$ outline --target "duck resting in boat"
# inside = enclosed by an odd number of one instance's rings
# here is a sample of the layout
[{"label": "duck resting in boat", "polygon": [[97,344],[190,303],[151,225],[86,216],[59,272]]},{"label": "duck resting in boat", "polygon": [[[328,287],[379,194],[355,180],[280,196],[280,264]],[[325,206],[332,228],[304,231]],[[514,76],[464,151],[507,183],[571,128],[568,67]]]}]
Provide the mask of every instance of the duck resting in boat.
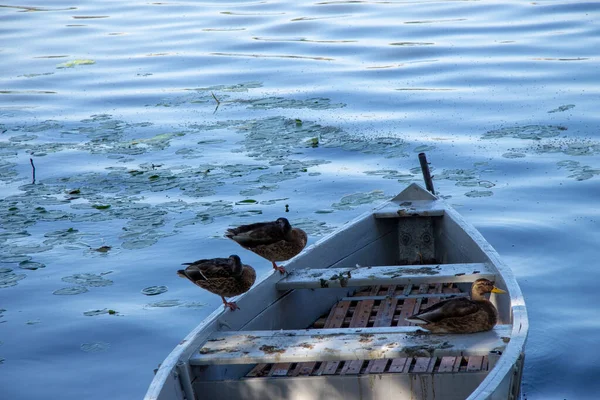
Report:
[{"label": "duck resting in boat", "polygon": [[433,333],[473,333],[491,330],[496,325],[498,317],[498,313],[495,306],[484,296],[489,293],[506,293],[505,291],[495,287],[493,282],[486,279],[479,279],[472,283],[471,294],[471,300],[465,297],[448,299],[435,304],[418,313],[405,319]]},{"label": "duck resting in boat", "polygon": [[223,258],[203,259],[195,261],[191,263],[185,263],[182,265],[188,265],[185,270],[178,270],[177,273],[180,277],[186,278],[198,286],[220,296],[221,296],[224,306],[229,308],[233,311],[239,308],[235,302],[228,302],[224,297],[231,297],[239,295],[248,291],[254,283],[256,278],[255,270],[249,265],[242,264],[239,256],[232,255],[228,258]]},{"label": "duck resting in boat", "polygon": [[305,248],[307,241],[307,235],[301,228],[293,228],[286,218],[279,218],[275,221],[255,223],[232,228],[227,230],[226,237],[235,241],[243,247],[272,262],[273,268],[282,274],[286,272],[284,267],[277,266],[276,261],[285,261],[299,254]]}]

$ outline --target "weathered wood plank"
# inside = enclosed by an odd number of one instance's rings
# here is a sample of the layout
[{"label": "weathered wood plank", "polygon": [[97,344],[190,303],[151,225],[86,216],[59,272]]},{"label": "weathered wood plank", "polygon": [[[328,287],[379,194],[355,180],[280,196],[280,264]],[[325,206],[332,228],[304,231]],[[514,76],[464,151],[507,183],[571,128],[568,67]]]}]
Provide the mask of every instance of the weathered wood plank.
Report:
[{"label": "weathered wood plank", "polygon": [[291,366],[291,363],[277,363],[272,366],[271,370],[268,375],[271,376],[287,376],[289,370]]},{"label": "weathered wood plank", "polygon": [[[364,300],[359,302],[357,306],[354,314],[350,323],[350,327],[355,328],[362,327],[366,327],[369,321],[372,309],[374,305],[374,300]],[[342,370],[341,375],[350,374],[356,374],[360,373],[361,368],[363,364],[363,360],[351,360],[353,361],[346,362]],[[364,340],[369,340],[366,336]]]},{"label": "weathered wood plank", "polygon": [[454,365],[456,361],[456,357],[450,356],[444,356],[446,357],[442,357],[438,372],[443,373],[448,372],[452,372],[453,370]]},{"label": "weathered wood plank", "polygon": [[398,247],[398,253],[400,262],[404,264],[427,264],[435,261],[435,248],[434,241],[433,226],[431,218],[411,218],[409,219],[404,219],[398,223],[398,236],[399,240]]},{"label": "weathered wood plank", "polygon": [[499,325],[490,331],[466,335],[416,334],[416,327],[347,328],[333,329],[286,331],[214,332],[197,353],[190,358],[191,365],[273,363],[319,361],[366,360],[402,357],[419,351],[429,356],[462,355],[487,355],[491,350],[502,349],[507,345],[502,338],[510,336],[511,325]]},{"label": "weathered wood plank", "polygon": [[[339,301],[334,307],[333,311],[329,315],[325,324],[325,328],[341,328],[345,321],[345,318],[349,308],[352,301],[349,300],[345,301]],[[327,361],[329,362],[324,362],[320,369],[319,368],[318,374],[333,375],[339,366],[339,362],[335,361]]]},{"label": "weathered wood plank", "polygon": [[301,376],[307,376],[311,374],[315,367],[316,363],[317,362],[308,362],[304,363],[298,364],[298,375]]},{"label": "weathered wood plank", "polygon": [[416,357],[416,361],[412,371],[414,373],[418,373],[431,372],[428,370],[433,369],[433,365],[435,362],[435,358],[425,357]]},{"label": "weathered wood plank", "polygon": [[398,358],[392,359],[392,361],[389,370],[390,373],[399,373],[408,372],[412,359],[413,358],[405,357],[401,357],[403,358]]},{"label": "weathered wood plank", "polygon": [[268,364],[261,363],[263,364],[258,364],[245,376],[250,377],[261,377],[265,375],[266,375],[265,370],[268,366]]},{"label": "weathered wood plank", "polygon": [[388,359],[379,359],[377,360],[373,360],[369,361],[369,365],[367,368],[366,373],[374,374],[379,373],[383,373],[389,361]]},{"label": "weathered wood plank", "polygon": [[281,279],[277,284],[277,290],[331,288],[382,285],[418,284],[436,282],[472,282],[480,278],[495,279],[495,270],[491,265],[484,263],[466,263],[461,264],[402,265],[390,266],[355,267],[320,269],[299,269],[292,272],[286,277]]},{"label": "weathered wood plank", "polygon": [[334,307],[334,309],[329,315],[325,323],[325,328],[338,328],[342,326],[345,317],[348,311],[351,301],[349,300],[342,300],[337,303]]},{"label": "weathered wood plank", "polygon": [[483,360],[483,356],[470,356],[468,360],[467,371],[472,372],[476,371],[480,371],[482,368]]},{"label": "weathered wood plank", "polygon": [[413,315],[414,315],[414,311],[416,303],[417,298],[407,298],[409,299],[405,299],[399,316],[398,326],[408,326],[411,324],[405,319],[407,318]]}]

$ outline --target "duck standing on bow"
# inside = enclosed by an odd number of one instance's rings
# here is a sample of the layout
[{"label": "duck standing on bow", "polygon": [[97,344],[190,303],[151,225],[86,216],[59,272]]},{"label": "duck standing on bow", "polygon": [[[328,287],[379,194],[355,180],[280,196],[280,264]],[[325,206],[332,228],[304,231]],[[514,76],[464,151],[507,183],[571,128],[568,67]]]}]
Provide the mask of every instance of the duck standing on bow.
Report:
[{"label": "duck standing on bow", "polygon": [[479,279],[472,283],[471,294],[471,300],[465,297],[448,299],[435,304],[418,313],[406,318],[406,320],[422,327],[433,333],[473,333],[491,330],[497,322],[498,317],[497,308],[484,296],[489,293],[506,293],[505,291],[495,287],[493,282],[486,279]]},{"label": "duck standing on bow", "polygon": [[306,245],[307,241],[307,234],[301,229],[297,228],[293,228],[286,218],[279,218],[275,221],[256,223],[232,228],[227,230],[226,237],[235,241],[243,247],[272,262],[273,268],[281,273],[285,273],[285,268],[276,265],[275,261],[285,261],[295,256],[301,252]]},{"label": "duck standing on bow", "polygon": [[200,287],[220,296],[221,296],[224,306],[229,308],[233,311],[239,308],[235,302],[227,302],[225,297],[231,297],[239,295],[249,290],[254,283],[256,278],[255,270],[249,265],[242,264],[238,255],[232,255],[228,258],[218,258],[197,260],[191,263],[185,263],[182,265],[188,265],[185,270],[178,270],[177,274],[181,277],[187,278],[193,283]]}]

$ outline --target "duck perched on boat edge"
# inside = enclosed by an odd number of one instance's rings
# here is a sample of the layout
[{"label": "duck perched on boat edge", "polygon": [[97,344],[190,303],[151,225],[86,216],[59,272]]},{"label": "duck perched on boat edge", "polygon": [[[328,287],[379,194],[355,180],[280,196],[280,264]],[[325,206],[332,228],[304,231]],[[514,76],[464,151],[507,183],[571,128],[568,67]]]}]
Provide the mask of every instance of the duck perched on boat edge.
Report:
[{"label": "duck perched on boat edge", "polygon": [[256,280],[256,274],[254,268],[248,265],[242,264],[239,256],[232,255],[228,258],[223,258],[203,259],[195,261],[191,263],[183,263],[188,266],[183,270],[178,270],[177,273],[180,277],[186,278],[196,285],[217,295],[221,296],[224,306],[229,308],[233,311],[239,308],[235,302],[228,302],[224,297],[231,297],[239,295],[249,290]]},{"label": "duck perched on boat edge", "polygon": [[273,268],[281,273],[285,273],[285,267],[277,266],[276,261],[285,261],[299,254],[305,248],[307,241],[307,236],[306,232],[299,228],[293,228],[286,218],[278,218],[277,220],[268,222],[263,222],[240,226],[235,228],[228,229],[225,235],[229,239],[233,240],[245,248],[272,262]]},{"label": "duck perched on boat edge", "polygon": [[473,282],[471,289],[471,298],[454,298],[439,302],[418,313],[405,319],[433,333],[473,333],[491,330],[496,325],[498,317],[498,313],[495,306],[484,296],[489,293],[507,293],[504,291],[494,286],[494,283],[486,279],[479,279]]}]

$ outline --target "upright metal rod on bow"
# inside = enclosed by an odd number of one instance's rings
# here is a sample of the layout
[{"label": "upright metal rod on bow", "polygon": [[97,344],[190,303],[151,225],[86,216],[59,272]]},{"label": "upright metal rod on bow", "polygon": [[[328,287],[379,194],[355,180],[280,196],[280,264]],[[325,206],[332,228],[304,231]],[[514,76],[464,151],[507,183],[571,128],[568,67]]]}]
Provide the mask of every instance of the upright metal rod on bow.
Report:
[{"label": "upright metal rod on bow", "polygon": [[426,187],[426,189],[435,195],[435,193],[433,185],[432,178],[430,174],[429,166],[427,161],[425,153],[419,153],[419,155],[418,155],[422,172]]}]

